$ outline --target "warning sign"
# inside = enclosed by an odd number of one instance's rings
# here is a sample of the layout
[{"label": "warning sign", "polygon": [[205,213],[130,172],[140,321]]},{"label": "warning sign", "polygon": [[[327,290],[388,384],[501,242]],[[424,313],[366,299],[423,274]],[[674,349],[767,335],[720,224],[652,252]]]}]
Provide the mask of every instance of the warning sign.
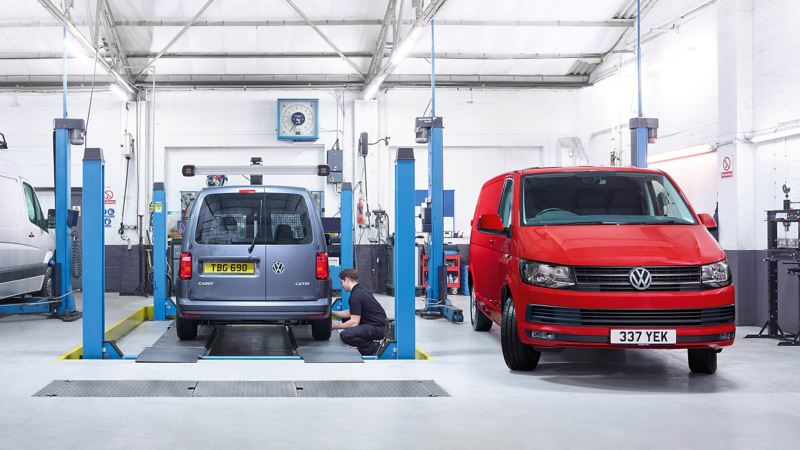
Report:
[{"label": "warning sign", "polygon": [[732,160],[730,156],[725,156],[722,161],[721,178],[733,178],[733,165]]},{"label": "warning sign", "polygon": [[109,205],[115,205],[116,201],[114,197],[114,193],[112,189],[108,187],[106,187],[104,191],[104,204]]},{"label": "warning sign", "polygon": [[157,213],[162,213],[163,209],[163,205],[162,202],[155,202],[154,205],[154,211]]}]

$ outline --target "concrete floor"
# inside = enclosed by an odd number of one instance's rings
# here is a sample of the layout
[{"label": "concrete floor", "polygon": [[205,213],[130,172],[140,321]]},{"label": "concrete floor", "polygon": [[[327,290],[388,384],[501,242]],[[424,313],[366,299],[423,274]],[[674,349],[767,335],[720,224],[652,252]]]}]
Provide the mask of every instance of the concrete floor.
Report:
[{"label": "concrete floor", "polygon": [[[12,316],[0,319],[0,448],[112,449],[189,448],[495,448],[657,448],[796,449],[800,440],[800,347],[776,347],[774,340],[737,340],[735,346],[721,353],[716,376],[690,376],[684,351],[571,351],[544,355],[536,372],[512,374],[503,364],[497,327],[490,333],[474,333],[467,324],[455,325],[442,320],[417,320],[418,345],[435,357],[429,361],[368,361],[364,364],[306,364],[300,361],[201,361],[196,364],[138,364],[132,361],[62,361],[55,358],[81,341],[81,322],[67,323],[35,317]],[[204,398],[34,398],[30,396],[54,379],[281,380],[374,379],[434,379],[453,397],[424,399]],[[147,323],[120,344],[127,353],[135,353],[161,335],[165,324]],[[147,303],[147,298],[107,296],[108,323]],[[465,297],[455,297],[455,302],[465,308]],[[740,337],[754,329],[740,328]]]}]

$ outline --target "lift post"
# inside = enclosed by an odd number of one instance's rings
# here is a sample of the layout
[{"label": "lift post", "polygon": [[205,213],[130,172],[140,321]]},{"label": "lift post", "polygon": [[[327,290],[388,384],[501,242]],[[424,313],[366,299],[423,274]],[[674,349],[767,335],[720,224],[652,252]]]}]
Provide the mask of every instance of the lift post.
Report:
[{"label": "lift post", "polygon": [[83,229],[82,259],[83,263],[83,307],[84,311],[83,328],[83,359],[119,359],[124,356],[114,343],[105,340],[105,269],[104,226],[104,162],[102,148],[86,148],[83,160],[83,193],[82,197]]},{"label": "lift post", "polygon": [[395,320],[395,335],[397,350],[396,359],[414,359],[416,355],[415,344],[415,243],[414,196],[415,163],[413,148],[398,148],[395,166],[395,239],[393,268],[394,272]]},{"label": "lift post", "polygon": [[[340,227],[340,268],[353,268],[353,200],[352,183],[346,182],[342,184],[340,199],[340,216],[341,220]],[[341,310],[349,310],[349,299],[350,293],[342,290]]]},{"label": "lift post", "polygon": [[167,262],[167,222],[166,218],[167,212],[165,186],[163,182],[155,182],[153,186],[153,254],[154,314],[154,320],[159,321],[167,320],[168,316],[175,316],[176,308],[167,290],[166,266]]},{"label": "lift post", "polygon": [[648,153],[648,143],[654,143],[657,136],[658,119],[652,118],[637,117],[629,119],[629,127],[631,131],[631,165],[635,167],[647,168],[647,164]]}]

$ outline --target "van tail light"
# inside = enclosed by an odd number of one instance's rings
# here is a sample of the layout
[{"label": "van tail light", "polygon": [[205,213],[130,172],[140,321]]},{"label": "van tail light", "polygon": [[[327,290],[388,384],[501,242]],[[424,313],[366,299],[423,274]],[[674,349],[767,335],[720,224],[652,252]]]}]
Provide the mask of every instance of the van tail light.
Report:
[{"label": "van tail light", "polygon": [[325,252],[317,252],[316,255],[316,280],[328,280],[329,276],[328,254]]},{"label": "van tail light", "polygon": [[188,252],[182,252],[180,256],[179,271],[179,278],[182,280],[190,280],[192,277],[192,254]]}]

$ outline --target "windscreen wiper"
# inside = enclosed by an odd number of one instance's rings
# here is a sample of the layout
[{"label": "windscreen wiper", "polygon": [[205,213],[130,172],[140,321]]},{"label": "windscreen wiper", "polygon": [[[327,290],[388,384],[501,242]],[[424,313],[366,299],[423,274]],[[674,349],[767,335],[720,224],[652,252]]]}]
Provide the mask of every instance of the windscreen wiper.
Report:
[{"label": "windscreen wiper", "polygon": [[[253,233],[254,235],[251,243],[248,249],[248,252],[251,256],[254,249],[259,230],[257,226],[253,226]],[[263,198],[259,202],[259,206],[258,223],[260,227],[262,221],[263,207]]]}]

